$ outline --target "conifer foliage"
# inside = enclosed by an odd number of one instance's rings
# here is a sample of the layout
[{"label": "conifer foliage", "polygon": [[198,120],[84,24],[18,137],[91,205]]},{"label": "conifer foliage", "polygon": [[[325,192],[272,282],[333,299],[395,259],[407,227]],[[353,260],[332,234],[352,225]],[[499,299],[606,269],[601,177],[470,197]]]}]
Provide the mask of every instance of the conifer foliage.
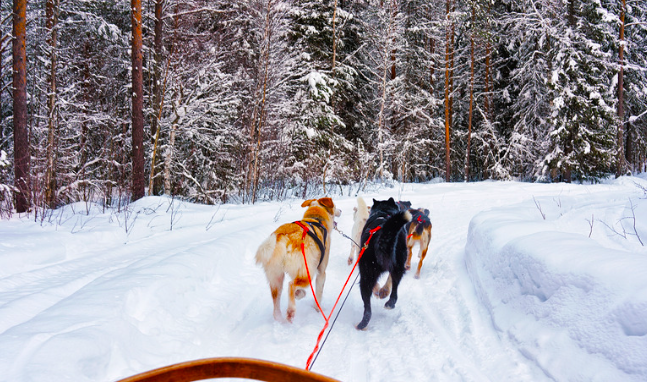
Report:
[{"label": "conifer foliage", "polygon": [[[638,0],[451,0],[444,2],[420,0],[187,0],[101,0],[35,1],[1,1],[0,78],[0,214],[52,208],[75,201],[100,201],[108,205],[121,204],[149,193],[173,195],[202,203],[245,202],[335,192],[335,185],[382,181],[427,181],[439,176],[448,180],[515,179],[534,181],[575,181],[645,170],[647,162],[647,5]],[[14,29],[14,6],[25,8],[24,63],[12,45],[22,42],[20,29]],[[15,86],[13,74],[24,73],[24,87]],[[141,51],[132,41],[133,31],[141,34]],[[141,23],[134,17],[141,4]],[[24,72],[11,68],[24,64]]]}]

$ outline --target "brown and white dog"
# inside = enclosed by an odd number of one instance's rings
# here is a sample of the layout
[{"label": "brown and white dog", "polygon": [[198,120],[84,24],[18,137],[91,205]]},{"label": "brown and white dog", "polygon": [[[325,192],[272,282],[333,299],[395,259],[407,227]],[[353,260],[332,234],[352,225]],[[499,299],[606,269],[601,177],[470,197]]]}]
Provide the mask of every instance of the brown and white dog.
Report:
[{"label": "brown and white dog", "polygon": [[[274,307],[273,316],[278,321],[283,321],[280,309],[280,301],[285,273],[293,280],[289,281],[287,319],[290,323],[294,320],[296,309],[295,298],[303,298],[307,292],[303,289],[309,287],[308,269],[313,279],[316,274],[316,285],[315,292],[317,300],[320,302],[325,281],[331,241],[331,234],[334,227],[334,217],[341,215],[341,210],[336,208],[330,197],[306,200],[302,203],[301,207],[308,207],[301,221],[284,224],[274,231],[258,248],[255,258],[257,264],[261,264],[269,281]],[[304,261],[304,252],[307,263],[307,270]],[[309,231],[306,235],[305,230]]]},{"label": "brown and white dog", "polygon": [[357,197],[357,207],[353,207],[354,213],[353,217],[354,223],[352,229],[352,233],[351,237],[353,241],[351,244],[350,254],[348,260],[348,265],[352,265],[355,259],[355,256],[358,255],[360,249],[361,243],[360,244],[362,231],[370,213],[370,207],[368,207],[362,197]]}]

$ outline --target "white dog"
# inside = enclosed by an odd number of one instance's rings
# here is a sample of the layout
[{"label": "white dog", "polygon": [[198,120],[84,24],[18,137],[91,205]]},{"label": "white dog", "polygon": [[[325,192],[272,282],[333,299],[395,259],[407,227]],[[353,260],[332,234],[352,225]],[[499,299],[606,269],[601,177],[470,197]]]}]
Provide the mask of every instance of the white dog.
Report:
[{"label": "white dog", "polygon": [[311,199],[303,202],[302,207],[307,207],[302,220],[281,225],[259,246],[255,257],[256,263],[262,265],[269,281],[274,308],[273,314],[276,321],[283,321],[280,309],[280,303],[285,273],[293,280],[289,282],[288,297],[287,321],[292,322],[296,311],[295,299],[299,299],[305,296],[305,290],[311,283],[309,273],[316,277],[315,292],[317,300],[321,301],[331,245],[331,234],[334,227],[334,217],[339,217],[342,211],[336,208],[331,198],[326,197],[315,200]]},{"label": "white dog", "polygon": [[355,242],[351,244],[350,254],[348,260],[348,264],[352,265],[355,259],[355,255],[359,253],[359,246],[363,245],[360,243],[362,231],[370,213],[370,207],[367,206],[363,198],[359,197],[357,199],[357,207],[354,207],[354,215],[353,213],[354,224],[352,230],[352,234],[351,238]]}]

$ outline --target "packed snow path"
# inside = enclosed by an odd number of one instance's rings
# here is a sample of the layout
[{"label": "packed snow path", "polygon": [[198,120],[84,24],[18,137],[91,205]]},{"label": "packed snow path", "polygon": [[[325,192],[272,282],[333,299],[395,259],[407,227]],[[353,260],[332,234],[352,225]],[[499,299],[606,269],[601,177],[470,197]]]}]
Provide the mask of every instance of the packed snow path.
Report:
[{"label": "packed snow path", "polygon": [[[262,269],[253,262],[257,246],[279,225],[302,217],[301,200],[245,205],[200,206],[161,198],[146,198],[119,212],[79,203],[57,211],[36,223],[25,218],[0,221],[0,381],[112,381],[165,365],[208,357],[251,357],[304,367],[324,323],[310,294],[298,302],[294,324],[274,322],[270,292]],[[556,379],[497,327],[467,271],[465,249],[470,221],[479,212],[541,198],[579,198],[587,208],[572,219],[583,225],[589,210],[604,211],[614,195],[623,207],[631,186],[543,184],[484,182],[480,183],[407,185],[362,194],[366,202],[391,197],[430,209],[433,226],[431,244],[418,281],[408,271],[403,280],[395,310],[382,309],[385,300],[373,299],[373,316],[366,331],[354,329],[364,312],[357,285],[352,291],[312,370],[343,381],[547,381]],[[322,307],[328,314],[351,268],[347,263],[351,242],[334,232]],[[355,196],[333,197],[343,214],[337,219],[339,229],[350,235]],[[419,258],[416,246],[412,266],[415,270]],[[282,310],[288,306],[284,288]],[[538,217],[543,211],[533,205]]]}]

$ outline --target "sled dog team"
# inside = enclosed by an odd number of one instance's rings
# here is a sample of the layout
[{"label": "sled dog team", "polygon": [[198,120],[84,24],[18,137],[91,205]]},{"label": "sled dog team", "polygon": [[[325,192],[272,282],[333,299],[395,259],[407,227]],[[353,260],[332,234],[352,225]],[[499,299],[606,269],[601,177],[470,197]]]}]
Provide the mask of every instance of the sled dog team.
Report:
[{"label": "sled dog team", "polygon": [[[383,201],[373,200],[373,205],[369,208],[362,198],[358,197],[353,217],[352,240],[348,264],[352,265],[359,254],[360,291],[364,307],[364,313],[361,321],[356,327],[361,330],[365,329],[371,318],[371,295],[374,294],[380,298],[390,296],[385,305],[385,309],[394,309],[397,300],[399,284],[406,270],[410,269],[413,247],[417,243],[420,248],[418,267],[414,277],[419,278],[423,261],[426,255],[431,235],[431,225],[428,209],[412,209],[410,202],[396,201],[392,198]],[[278,321],[283,321],[280,304],[285,275],[289,275],[288,290],[288,305],[286,317],[289,322],[293,321],[296,310],[295,300],[303,298],[312,281],[316,299],[320,302],[325,281],[331,242],[332,231],[335,227],[334,218],[340,216],[341,212],[329,197],[304,201],[301,206],[307,208],[301,220],[281,225],[259,246],[255,257],[256,263],[262,265],[269,283],[273,304],[273,316]],[[385,271],[389,273],[388,279],[382,287],[376,282]]]}]

